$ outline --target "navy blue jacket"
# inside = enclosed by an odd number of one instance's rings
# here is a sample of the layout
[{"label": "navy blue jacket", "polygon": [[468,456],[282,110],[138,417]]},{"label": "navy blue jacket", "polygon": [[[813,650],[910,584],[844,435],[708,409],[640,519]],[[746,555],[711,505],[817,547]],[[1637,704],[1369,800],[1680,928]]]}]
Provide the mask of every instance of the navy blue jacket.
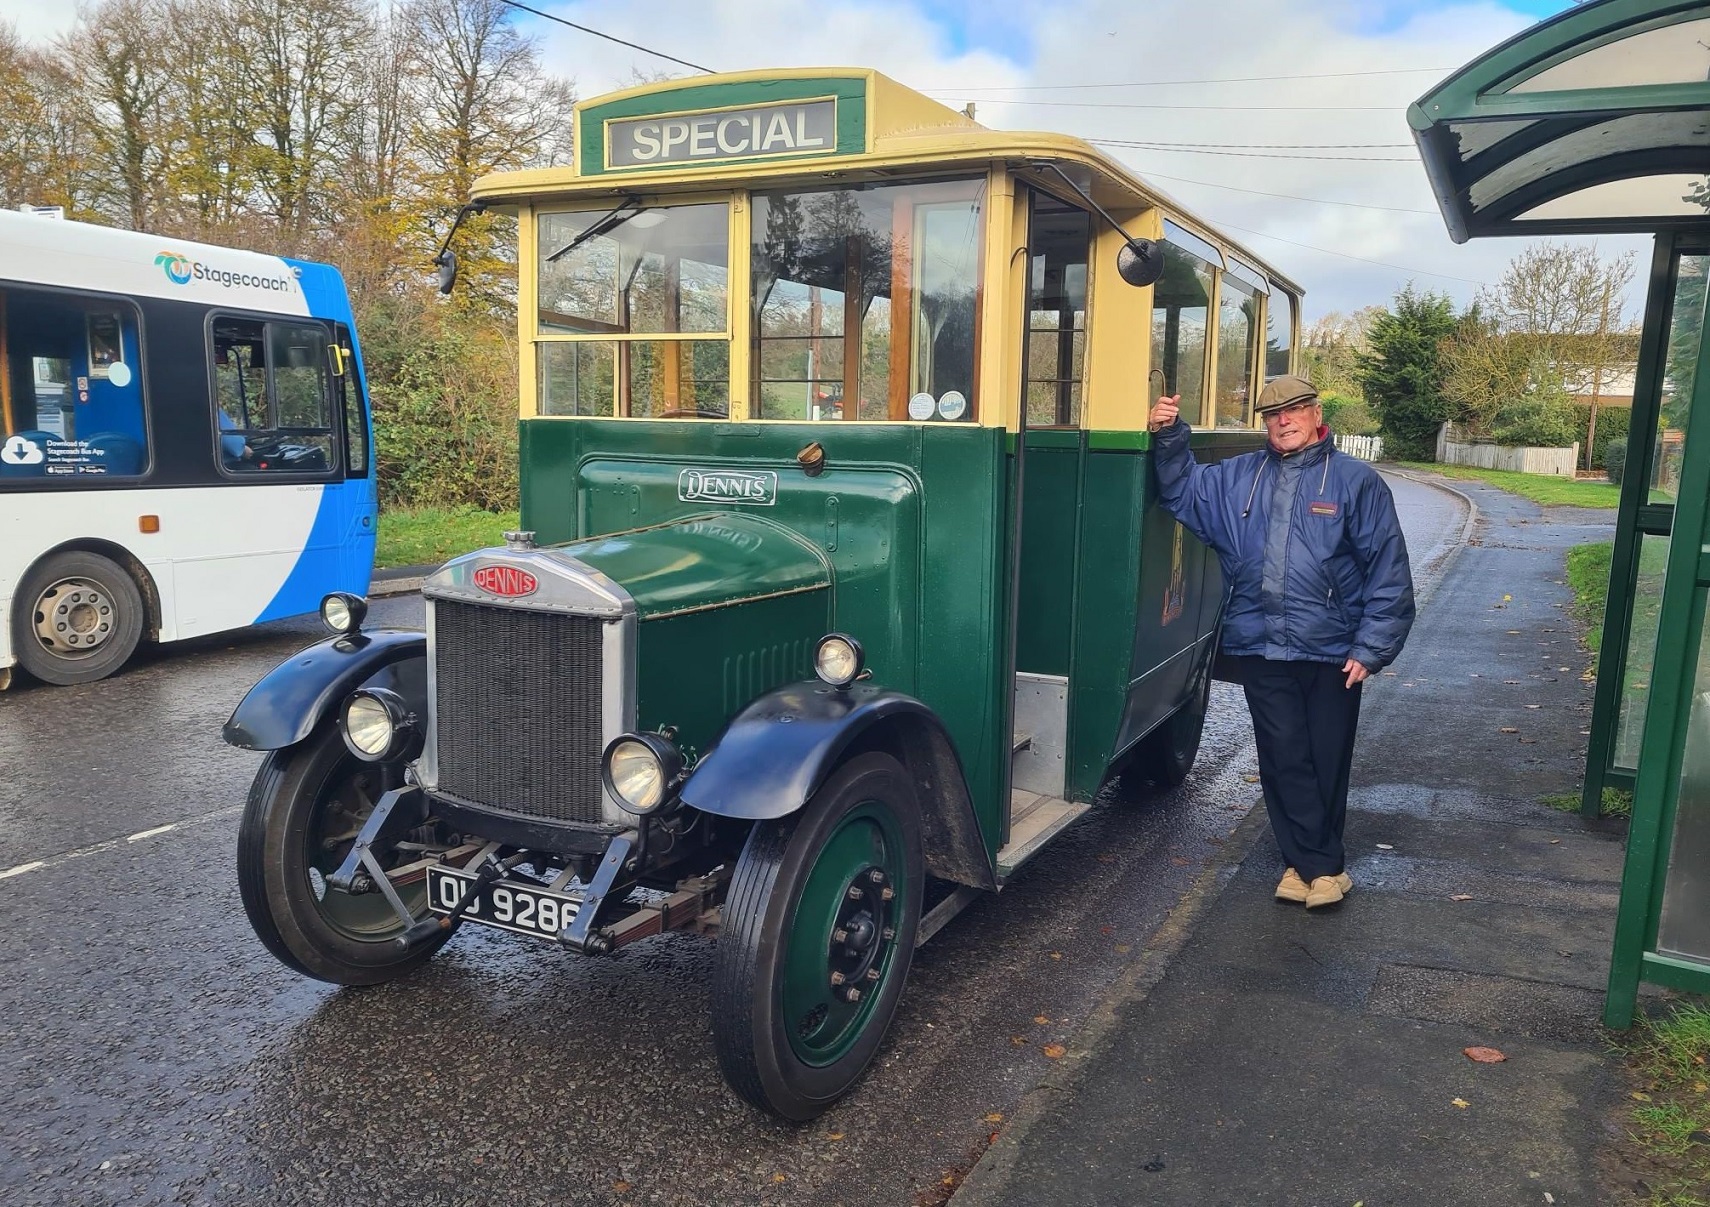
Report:
[{"label": "navy blue jacket", "polygon": [[[1190,449],[1190,428],[1180,421],[1153,436],[1154,466],[1165,509],[1219,555],[1227,594],[1221,642],[1224,653],[1342,664],[1351,656],[1375,674],[1399,655],[1416,613],[1407,549],[1389,488],[1370,465],[1336,451],[1329,436],[1286,458],[1270,447],[1208,465],[1196,464]],[[1272,524],[1273,502],[1291,500]]]}]

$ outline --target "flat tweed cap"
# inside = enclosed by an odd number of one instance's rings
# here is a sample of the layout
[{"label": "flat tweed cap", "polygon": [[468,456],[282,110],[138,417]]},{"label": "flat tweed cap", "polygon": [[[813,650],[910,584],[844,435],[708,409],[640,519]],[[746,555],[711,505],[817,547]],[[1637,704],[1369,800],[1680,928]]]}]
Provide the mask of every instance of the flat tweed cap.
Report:
[{"label": "flat tweed cap", "polygon": [[1303,402],[1317,402],[1319,392],[1306,380],[1296,375],[1280,375],[1266,382],[1257,398],[1256,411],[1260,415]]}]

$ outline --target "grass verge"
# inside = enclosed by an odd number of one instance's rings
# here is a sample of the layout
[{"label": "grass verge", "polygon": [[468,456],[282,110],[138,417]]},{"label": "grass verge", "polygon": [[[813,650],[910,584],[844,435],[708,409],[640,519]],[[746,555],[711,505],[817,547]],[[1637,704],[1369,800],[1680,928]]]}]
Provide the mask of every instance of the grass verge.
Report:
[{"label": "grass verge", "polygon": [[1477,480],[1548,506],[1558,505],[1592,508],[1613,509],[1619,507],[1620,487],[1606,483],[1577,481],[1550,475],[1532,474],[1435,463],[1399,462],[1402,467],[1463,480]]},{"label": "grass verge", "polygon": [[1594,652],[1600,651],[1613,545],[1610,541],[1577,546],[1569,551],[1566,558],[1567,583],[1573,593],[1573,611],[1588,627],[1585,644]]},{"label": "grass verge", "polygon": [[[1606,786],[1602,791],[1600,805],[1600,816],[1631,817],[1633,794],[1627,790]],[[1581,808],[1581,796],[1577,793],[1558,793],[1539,796],[1539,802],[1554,810],[1576,814]]]},{"label": "grass verge", "polygon": [[383,511],[379,517],[376,556],[376,568],[439,563],[471,550],[501,543],[503,531],[518,528],[520,521],[518,512],[493,513],[466,506],[455,508],[396,509]]},{"label": "grass verge", "polygon": [[1632,1092],[1631,1137],[1647,1157],[1647,1207],[1705,1207],[1710,1197],[1710,1004],[1703,999],[1677,1001],[1665,1018],[1639,1020],[1623,1047],[1641,1088]]}]

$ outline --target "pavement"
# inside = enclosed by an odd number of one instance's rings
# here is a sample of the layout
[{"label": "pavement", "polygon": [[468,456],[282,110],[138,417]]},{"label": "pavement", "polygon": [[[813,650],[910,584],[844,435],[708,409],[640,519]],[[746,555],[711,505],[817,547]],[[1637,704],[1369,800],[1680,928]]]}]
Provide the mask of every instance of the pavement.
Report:
[{"label": "pavement", "polygon": [[[1214,1204],[1319,1207],[1610,1203],[1617,1197],[1600,1165],[1625,1088],[1599,1024],[1621,870],[1623,826],[1545,808],[1540,795],[1578,792],[1593,694],[1563,575],[1568,547],[1611,537],[1614,513],[1546,508],[1478,484],[1455,483],[1479,508],[1468,542],[1435,579],[1404,654],[1366,693],[1346,838],[1355,891],[1342,905],[1313,913],[1271,899],[1282,864],[1260,807],[1247,812],[1235,838],[1066,1045],[1057,1069],[1025,1098],[957,1192],[952,1207]],[[1462,1053],[1471,1046],[1499,1049],[1502,1063],[1476,1063]]]}]

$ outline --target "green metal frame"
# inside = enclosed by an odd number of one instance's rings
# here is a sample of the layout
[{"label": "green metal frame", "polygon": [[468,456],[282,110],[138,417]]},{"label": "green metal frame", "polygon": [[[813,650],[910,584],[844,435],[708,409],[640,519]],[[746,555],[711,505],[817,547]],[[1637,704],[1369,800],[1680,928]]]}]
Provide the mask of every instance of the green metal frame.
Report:
[{"label": "green metal frame", "polygon": [[[1461,69],[1409,108],[1408,119],[1451,237],[1458,243],[1473,237],[1634,231],[1641,224],[1630,218],[1582,218],[1515,222],[1518,214],[1548,201],[1609,180],[1660,172],[1702,172],[1705,155],[1703,146],[1620,153],[1581,161],[1550,175],[1548,189],[1530,192],[1523,186],[1504,196],[1521,199],[1474,210],[1468,197],[1473,184],[1544,141],[1611,118],[1635,113],[1710,109],[1710,82],[1516,93],[1509,89],[1555,64],[1615,40],[1689,17],[1710,16],[1703,0],[1593,0],[1532,27]],[[1494,120],[1548,119],[1539,130],[1513,136],[1462,162],[1452,124]],[[1643,220],[1642,229],[1653,231],[1703,226],[1702,216]]]},{"label": "green metal frame", "polygon": [[[1698,964],[1657,954],[1655,947],[1679,792],[1679,779],[1710,579],[1710,559],[1702,552],[1710,522],[1710,422],[1693,422],[1688,427],[1660,618],[1656,658],[1630,826],[1604,1019],[1607,1025],[1622,1029],[1631,1023],[1641,980],[1710,994],[1710,963]],[[1695,416],[1710,415],[1710,373],[1696,373],[1690,411]],[[1710,365],[1710,322],[1701,331],[1697,365]],[[1652,319],[1660,326],[1661,312],[1652,312]]]},{"label": "green metal frame", "polygon": [[1677,236],[1667,233],[1657,236],[1651,267],[1645,312],[1650,318],[1642,335],[1628,436],[1627,471],[1623,481],[1609,581],[1582,800],[1582,814],[1595,818],[1600,812],[1604,787],[1633,788],[1634,771],[1613,765],[1615,734],[1627,664],[1642,535],[1669,535],[1673,521],[1674,507],[1648,505],[1649,469],[1654,457],[1675,275]]}]

